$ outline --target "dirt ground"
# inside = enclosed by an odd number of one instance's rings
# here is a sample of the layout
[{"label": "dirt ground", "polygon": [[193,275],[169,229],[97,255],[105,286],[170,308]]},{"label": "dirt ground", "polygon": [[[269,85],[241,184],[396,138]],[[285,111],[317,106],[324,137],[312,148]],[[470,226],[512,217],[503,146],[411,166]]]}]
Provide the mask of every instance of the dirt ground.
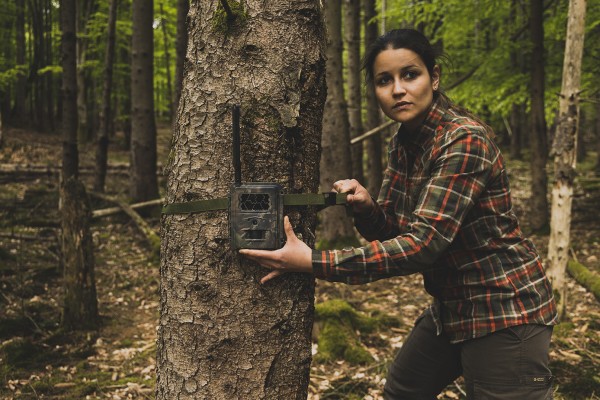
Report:
[{"label": "dirt ground", "polygon": [[[58,213],[58,171],[62,150],[59,136],[13,129],[7,129],[0,153],[0,167],[19,166],[21,173],[0,173],[0,361],[0,399],[149,399],[154,397],[156,336],[159,276],[158,261],[150,256],[149,247],[135,226],[126,216],[118,215],[95,220],[92,228],[95,248],[96,276],[101,326],[97,331],[66,333],[60,329],[61,276]],[[384,314],[396,317],[400,323],[395,327],[359,334],[361,343],[372,356],[374,362],[356,366],[346,361],[313,362],[308,399],[380,399],[387,365],[409,332],[415,317],[430,303],[419,275],[391,279],[354,287],[318,281],[316,303],[332,299],[344,299],[365,315]],[[600,303],[584,288],[568,277],[568,316],[555,330],[551,352],[551,363],[556,379],[556,399],[600,399]],[[591,269],[600,274],[600,188],[577,185],[573,210],[572,255]],[[512,160],[508,162],[515,208],[527,232],[528,163]],[[127,176],[117,168],[108,178],[107,193],[123,200],[127,200]],[[82,180],[91,188],[93,147],[85,144],[81,150]],[[465,399],[463,384],[460,379],[440,394],[440,399]],[[110,164],[128,163],[128,152],[119,147],[118,137],[110,150]],[[159,129],[159,160],[166,160],[170,138],[168,128]],[[548,235],[533,235],[533,239],[542,254],[546,254]],[[581,164],[581,179],[592,176],[591,160]],[[113,205],[92,197],[93,209],[107,208]],[[160,229],[158,219],[148,219],[156,231]],[[320,351],[315,343],[313,353]]]}]

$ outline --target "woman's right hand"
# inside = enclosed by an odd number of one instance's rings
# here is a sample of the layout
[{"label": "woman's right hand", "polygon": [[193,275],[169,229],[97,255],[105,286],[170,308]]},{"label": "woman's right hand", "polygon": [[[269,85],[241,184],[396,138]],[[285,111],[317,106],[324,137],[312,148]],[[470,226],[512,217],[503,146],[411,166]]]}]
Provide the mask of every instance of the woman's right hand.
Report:
[{"label": "woman's right hand", "polygon": [[360,184],[356,179],[346,179],[337,181],[333,185],[333,191],[340,193],[348,193],[347,202],[353,207],[353,211],[358,214],[368,214],[372,212],[375,206],[374,202],[372,198],[365,187]]}]

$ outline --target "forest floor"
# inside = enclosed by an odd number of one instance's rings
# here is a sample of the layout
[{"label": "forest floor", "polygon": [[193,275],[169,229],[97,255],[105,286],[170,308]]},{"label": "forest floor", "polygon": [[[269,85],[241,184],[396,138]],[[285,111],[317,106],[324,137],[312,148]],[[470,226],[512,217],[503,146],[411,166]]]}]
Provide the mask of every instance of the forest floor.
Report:
[{"label": "forest floor", "polygon": [[[159,264],[135,226],[126,216],[118,215],[95,220],[92,229],[95,248],[95,266],[101,326],[97,331],[70,333],[60,330],[61,283],[58,202],[58,169],[62,150],[60,136],[8,128],[0,154],[0,166],[18,165],[22,173],[0,173],[2,188],[0,195],[0,399],[149,399],[154,397],[156,336],[159,300]],[[362,345],[372,355],[372,362],[354,366],[349,361],[313,362],[308,398],[312,400],[331,399],[381,399],[386,367],[410,330],[414,320],[430,302],[418,275],[391,279],[353,287],[318,281],[316,303],[321,304],[326,300],[343,299],[365,315],[385,314],[397,318],[398,322],[394,327],[358,334]],[[568,277],[568,315],[554,331],[551,352],[551,366],[556,377],[556,399],[600,399],[600,304],[590,292]],[[572,255],[596,273],[600,273],[600,185],[577,185],[573,210]],[[515,208],[523,227],[527,232],[528,163],[510,160],[508,164]],[[117,171],[108,176],[107,193],[127,201],[127,175]],[[440,394],[439,399],[464,399],[464,384],[460,379]],[[169,129],[164,127],[159,132],[159,161],[166,161],[170,138]],[[118,139],[110,150],[110,164],[128,163],[128,152],[118,147]],[[80,157],[82,170],[93,165],[93,146],[82,146]],[[532,235],[542,255],[546,254],[548,235]],[[581,164],[580,178],[592,177],[592,154],[589,160]],[[92,198],[93,209],[105,208],[113,205]],[[83,172],[82,177],[87,187],[91,187],[91,174]],[[158,231],[160,221],[156,218],[148,221]]]}]

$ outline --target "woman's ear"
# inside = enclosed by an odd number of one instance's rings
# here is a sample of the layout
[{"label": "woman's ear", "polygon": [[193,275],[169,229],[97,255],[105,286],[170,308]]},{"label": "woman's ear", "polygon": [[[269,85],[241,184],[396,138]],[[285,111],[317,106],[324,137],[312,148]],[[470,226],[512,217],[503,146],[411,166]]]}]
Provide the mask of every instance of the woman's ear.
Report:
[{"label": "woman's ear", "polygon": [[441,72],[439,65],[435,65],[433,69],[432,76],[431,75],[432,87],[435,92],[436,91],[438,90],[440,82]]}]

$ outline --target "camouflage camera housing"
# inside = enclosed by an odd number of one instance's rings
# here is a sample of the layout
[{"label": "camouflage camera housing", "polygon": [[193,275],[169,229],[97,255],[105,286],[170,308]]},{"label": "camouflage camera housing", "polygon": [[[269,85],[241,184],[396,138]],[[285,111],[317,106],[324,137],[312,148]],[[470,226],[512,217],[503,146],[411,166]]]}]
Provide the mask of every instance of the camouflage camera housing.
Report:
[{"label": "camouflage camera housing", "polygon": [[232,186],[230,201],[230,237],[232,249],[264,249],[271,250],[281,248],[285,241],[283,222],[283,188],[280,184],[264,183],[243,183]]}]

